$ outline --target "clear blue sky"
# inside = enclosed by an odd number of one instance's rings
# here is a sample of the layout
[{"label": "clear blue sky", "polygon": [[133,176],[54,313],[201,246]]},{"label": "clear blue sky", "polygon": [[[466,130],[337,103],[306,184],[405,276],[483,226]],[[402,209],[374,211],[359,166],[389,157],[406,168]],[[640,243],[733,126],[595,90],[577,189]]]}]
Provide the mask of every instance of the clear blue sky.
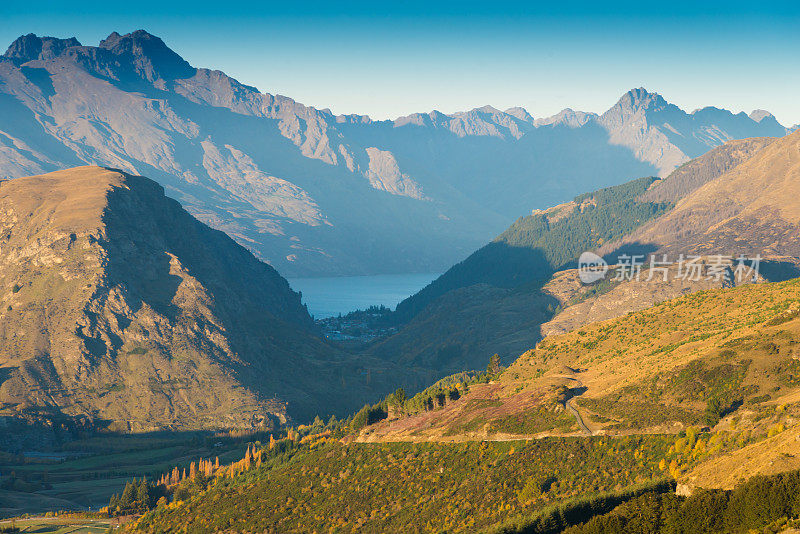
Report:
[{"label": "clear blue sky", "polygon": [[0,6],[0,48],[24,33],[78,38],[83,44],[95,45],[112,31],[123,33],[142,28],[157,35],[195,66],[216,68],[263,91],[287,95],[303,103],[341,113],[360,113],[381,119],[435,109],[448,113],[489,104],[501,109],[522,105],[536,117],[552,115],[565,107],[602,113],[626,90],[641,86],[662,93],[668,100],[688,110],[709,105],[748,112],[756,108],[769,109],[786,125],[800,123],[800,3],[716,2],[617,2],[611,7],[585,2],[555,1],[544,7],[531,2],[405,2],[401,6],[379,2],[269,2],[160,2],[145,0],[132,2],[3,2]]}]

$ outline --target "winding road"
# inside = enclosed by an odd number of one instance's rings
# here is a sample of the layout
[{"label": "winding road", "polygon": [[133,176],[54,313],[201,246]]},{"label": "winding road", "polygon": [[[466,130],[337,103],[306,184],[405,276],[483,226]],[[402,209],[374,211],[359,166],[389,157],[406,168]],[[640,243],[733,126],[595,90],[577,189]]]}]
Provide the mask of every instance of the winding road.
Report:
[{"label": "winding road", "polygon": [[[581,415],[575,406],[572,398],[571,398],[565,402],[565,406],[576,419],[581,430],[584,435],[593,435],[593,433],[585,423]],[[579,388],[583,386],[581,381],[575,378],[568,376],[562,376],[560,377],[570,380],[574,381],[576,384],[575,388]]]},{"label": "winding road", "polygon": [[580,427],[582,432],[586,435],[593,435],[593,433],[586,425],[581,415],[575,407],[574,407],[572,399],[569,399],[565,404],[568,410],[573,414],[577,421]]}]

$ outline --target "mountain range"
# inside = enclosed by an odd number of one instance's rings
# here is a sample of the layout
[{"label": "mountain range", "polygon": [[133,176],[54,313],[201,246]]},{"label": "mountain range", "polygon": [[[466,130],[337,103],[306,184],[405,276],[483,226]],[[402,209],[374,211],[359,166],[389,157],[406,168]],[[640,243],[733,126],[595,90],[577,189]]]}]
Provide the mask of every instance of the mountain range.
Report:
[{"label": "mountain range", "polygon": [[[634,243],[660,248],[708,241],[709,227],[721,235],[727,226],[708,222],[706,207],[725,201],[726,210],[713,210],[735,223],[738,238],[772,252],[793,250],[795,154],[799,132],[781,139],[765,138],[732,141],[681,167],[665,179],[647,178],[577,197],[574,201],[518,220],[509,230],[398,308],[401,331],[361,351],[347,352],[322,341],[299,297],[279,274],[224,234],[197,221],[150,179],[98,167],[82,167],[0,183],[2,289],[0,320],[1,416],[106,422],[121,430],[254,426],[351,410],[401,384],[413,390],[449,372],[482,366],[487,353],[498,352],[506,359],[522,352],[548,332],[565,332],[594,320],[614,317],[690,291],[719,287],[712,284],[626,284],[588,293],[569,271],[549,278],[583,248],[629,246]],[[748,190],[773,191],[765,195],[746,194]]]},{"label": "mountain range", "polygon": [[723,286],[711,283],[625,283],[586,288],[568,267],[580,250],[614,251],[634,246],[672,253],[761,253],[765,260],[796,266],[798,131],[783,138],[757,138],[730,142],[679,168],[664,179],[644,178],[576,197],[573,201],[520,219],[500,236],[398,308],[399,332],[360,350],[348,351],[323,341],[304,305],[278,272],[224,234],[196,220],[152,180],[111,169],[87,166],[0,182],[0,252],[2,299],[0,303],[0,417],[105,422],[120,430],[252,427],[325,414],[344,414],[402,384],[412,391],[450,372],[480,367],[492,351],[512,358],[551,333],[568,332],[593,321],[609,319],[690,292]]},{"label": "mountain range", "polygon": [[96,47],[81,45],[77,40],[25,35],[13,42],[0,61],[0,176],[15,178],[88,164],[116,168],[155,179],[194,216],[229,235],[287,276],[440,271],[459,261],[526,212],[564,202],[585,191],[618,184],[638,175],[667,176],[674,168],[731,139],[760,136],[782,136],[789,131],[767,112],[735,113],[711,107],[686,113],[657,94],[639,88],[625,93],[615,105],[601,115],[567,109],[550,118],[534,118],[521,107],[501,111],[489,106],[452,114],[433,111],[381,122],[359,115],[345,116],[303,105],[287,97],[263,93],[220,72],[192,66],[157,37],[141,30],[125,35],[113,33]]}]

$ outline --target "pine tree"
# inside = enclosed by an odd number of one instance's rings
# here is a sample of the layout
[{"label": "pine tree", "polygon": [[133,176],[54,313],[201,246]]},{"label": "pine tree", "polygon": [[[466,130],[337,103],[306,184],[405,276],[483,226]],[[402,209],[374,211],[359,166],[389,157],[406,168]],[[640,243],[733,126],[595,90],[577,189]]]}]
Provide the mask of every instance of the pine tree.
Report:
[{"label": "pine tree", "polygon": [[406,400],[406,394],[404,388],[399,388],[393,393],[392,398],[393,403],[401,409]]},{"label": "pine tree", "polygon": [[176,465],[173,469],[170,482],[171,482],[171,485],[175,485],[179,483],[180,481],[180,475],[179,470],[177,466]]},{"label": "pine tree", "polygon": [[119,497],[117,494],[113,494],[109,501],[108,508],[110,514],[116,513],[119,506]]},{"label": "pine tree", "polygon": [[144,478],[143,478],[137,489],[136,500],[136,508],[142,510],[149,510],[152,505],[152,498],[151,487],[148,481]]},{"label": "pine tree", "polygon": [[249,444],[244,458],[244,470],[249,470],[251,466],[251,464],[252,458],[250,445]]},{"label": "pine tree", "polygon": [[124,512],[133,508],[137,497],[137,485],[135,477],[132,482],[127,483],[119,500],[119,506]]},{"label": "pine tree", "polygon": [[492,376],[496,375],[500,370],[500,358],[498,354],[494,354],[490,359],[487,368],[487,375]]}]

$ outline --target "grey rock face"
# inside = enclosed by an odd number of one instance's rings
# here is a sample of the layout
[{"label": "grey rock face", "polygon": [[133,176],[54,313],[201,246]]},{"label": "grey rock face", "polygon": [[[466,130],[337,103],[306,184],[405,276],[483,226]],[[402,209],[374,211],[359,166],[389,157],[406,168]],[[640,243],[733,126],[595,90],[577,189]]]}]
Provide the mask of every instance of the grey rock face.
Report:
[{"label": "grey rock face", "polygon": [[60,39],[52,37],[39,37],[33,34],[29,34],[20,37],[12,43],[4,55],[4,57],[23,62],[35,60],[47,60],[58,56],[64,52],[67,48],[81,46],[77,39],[73,37],[68,39]]}]

